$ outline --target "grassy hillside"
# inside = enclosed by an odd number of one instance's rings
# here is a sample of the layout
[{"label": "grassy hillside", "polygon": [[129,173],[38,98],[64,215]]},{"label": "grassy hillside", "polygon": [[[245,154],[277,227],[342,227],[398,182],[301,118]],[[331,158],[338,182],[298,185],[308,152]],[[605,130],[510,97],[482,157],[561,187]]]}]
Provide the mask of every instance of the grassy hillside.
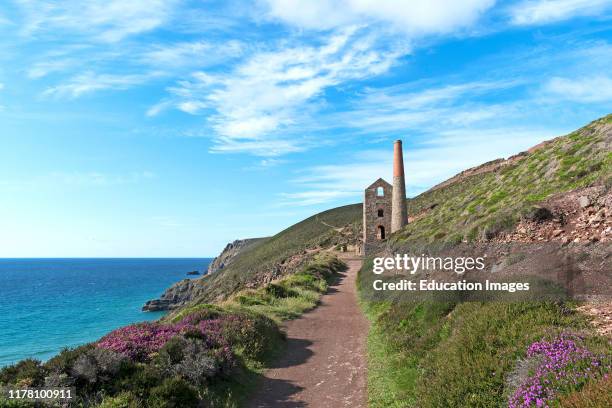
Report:
[{"label": "grassy hillside", "polygon": [[[391,241],[398,245],[404,244],[442,242],[454,243],[464,240],[472,241],[492,235],[515,224],[524,212],[550,195],[588,185],[597,180],[612,183],[612,115],[609,115],[567,136],[554,139],[535,151],[504,162],[491,171],[459,178],[450,184],[430,190],[408,201],[409,215],[421,215],[419,219],[409,224],[404,230],[392,237]],[[220,274],[215,274],[199,282],[202,286],[196,302],[211,301],[242,289],[262,275],[280,268],[293,257],[313,248],[330,245],[348,239],[357,239],[362,215],[361,203],[336,208],[320,213],[292,226],[270,238],[260,241],[236,257],[232,264]],[[348,224],[354,224],[354,233],[351,238],[344,237],[329,226],[342,227]]]},{"label": "grassy hillside", "polygon": [[449,185],[426,192],[407,202],[409,215],[417,215],[425,212],[422,217],[409,225],[392,239],[396,242],[438,242],[443,241],[454,243],[463,240],[471,241],[492,236],[496,233],[515,224],[521,216],[535,204],[554,194],[586,186],[596,182],[612,184],[612,115],[608,115],[568,135],[554,139],[535,150],[505,162],[491,171],[464,177]]},{"label": "grassy hillside", "polygon": [[[368,381],[369,403],[372,407],[515,407],[539,406],[537,399],[552,401],[551,406],[596,406],[610,394],[610,382],[602,379],[612,370],[612,357],[608,339],[596,335],[583,315],[577,312],[572,302],[464,302],[454,299],[421,296],[418,301],[368,301],[373,276],[371,258],[366,260],[358,278],[363,306],[372,323],[368,340]],[[417,219],[390,238],[391,248],[396,253],[448,248],[459,242],[484,241],[513,226],[538,203],[553,195],[596,184],[612,188],[612,114],[568,135],[555,139],[515,158],[485,166],[485,172],[465,172],[456,178],[409,201],[409,213]],[[564,355],[568,360],[556,361],[557,355]]]},{"label": "grassy hillside", "polygon": [[348,239],[332,227],[342,227],[360,222],[362,214],[362,208],[360,204],[355,204],[328,210],[306,219],[290,227],[267,239],[262,240],[249,247],[246,251],[240,253],[222,273],[214,274],[198,281],[202,286],[202,293],[197,299],[195,303],[211,301],[236,292],[255,282],[261,275],[273,273],[290,262],[292,257],[303,255],[302,262],[308,260],[307,251],[319,247],[327,247]]}]

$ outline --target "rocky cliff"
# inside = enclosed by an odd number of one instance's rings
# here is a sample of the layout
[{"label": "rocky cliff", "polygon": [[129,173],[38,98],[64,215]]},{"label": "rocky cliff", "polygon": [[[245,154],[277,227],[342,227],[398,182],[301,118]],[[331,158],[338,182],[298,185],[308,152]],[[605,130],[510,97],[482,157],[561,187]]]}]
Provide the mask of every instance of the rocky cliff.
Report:
[{"label": "rocky cliff", "polygon": [[210,264],[206,275],[197,279],[185,279],[178,282],[169,287],[159,298],[147,301],[142,308],[143,311],[157,311],[172,310],[185,305],[191,300],[201,295],[204,287],[196,282],[202,279],[207,279],[210,274],[217,273],[227,266],[230,265],[237,255],[252,247],[258,242],[265,240],[265,238],[256,238],[250,239],[236,240],[228,244],[221,253]]},{"label": "rocky cliff", "polygon": [[224,268],[232,262],[238,254],[265,238],[254,238],[252,239],[248,239],[236,240],[230,243],[228,243],[220,255],[213,260],[208,267],[207,273],[210,274],[217,272]]}]

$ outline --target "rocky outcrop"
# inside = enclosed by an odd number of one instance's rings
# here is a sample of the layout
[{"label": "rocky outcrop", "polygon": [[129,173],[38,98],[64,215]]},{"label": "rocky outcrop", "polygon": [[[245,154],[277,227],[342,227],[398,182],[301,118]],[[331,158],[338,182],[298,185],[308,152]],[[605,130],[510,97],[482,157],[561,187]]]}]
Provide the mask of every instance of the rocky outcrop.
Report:
[{"label": "rocky outcrop", "polygon": [[148,300],[142,308],[143,311],[158,311],[171,310],[182,306],[189,302],[194,296],[196,287],[199,286],[193,279],[183,279],[170,287],[163,293],[159,299]]},{"label": "rocky outcrop", "polygon": [[501,242],[531,242],[560,241],[564,244],[596,242],[612,242],[612,190],[607,190],[605,186],[594,186],[586,188],[558,194],[543,202],[541,206],[537,207],[520,221],[513,231],[501,234],[493,240]]},{"label": "rocky outcrop", "polygon": [[[143,311],[161,311],[172,310],[183,306],[203,293],[204,288],[201,283],[203,279],[207,279],[209,275],[220,271],[231,263],[237,255],[264,238],[256,238],[250,239],[237,240],[228,244],[218,257],[213,260],[208,268],[207,274],[202,277],[195,279],[184,279],[174,284],[163,293],[160,298],[147,301],[142,308]],[[187,273],[190,275],[194,273]]]},{"label": "rocky outcrop", "polygon": [[207,273],[210,274],[215,273],[229,265],[238,254],[243,251],[257,242],[261,241],[264,238],[256,238],[252,239],[246,239],[236,240],[230,243],[228,243],[224,249],[219,256],[218,256],[209,264]]}]

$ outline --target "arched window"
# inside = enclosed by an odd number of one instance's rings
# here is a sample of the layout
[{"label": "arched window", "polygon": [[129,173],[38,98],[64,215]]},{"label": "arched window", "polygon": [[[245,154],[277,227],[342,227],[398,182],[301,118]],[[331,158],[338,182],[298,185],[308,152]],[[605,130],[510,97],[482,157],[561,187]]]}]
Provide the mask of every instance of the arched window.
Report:
[{"label": "arched window", "polygon": [[378,187],[376,191],[376,195],[379,197],[383,197],[384,195],[384,188],[382,187]]},{"label": "arched window", "polygon": [[384,240],[385,238],[385,230],[384,226],[378,226],[377,229],[377,238],[380,240]]},{"label": "arched window", "polygon": [[382,209],[378,209],[377,212],[377,214],[379,218],[384,216],[384,210]]}]

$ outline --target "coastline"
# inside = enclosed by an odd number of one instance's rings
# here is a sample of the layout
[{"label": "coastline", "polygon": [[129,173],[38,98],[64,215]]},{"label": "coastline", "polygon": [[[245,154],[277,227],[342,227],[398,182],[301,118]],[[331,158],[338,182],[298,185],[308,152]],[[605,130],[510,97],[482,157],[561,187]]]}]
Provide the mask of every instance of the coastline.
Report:
[{"label": "coastline", "polygon": [[[67,347],[75,347],[98,339],[112,330],[130,323],[157,320],[167,312],[141,312],[141,306],[146,300],[159,295],[170,285],[182,279],[191,277],[186,273],[195,270],[205,271],[212,258],[105,258],[9,259],[0,259],[0,308],[7,311],[0,318],[0,326],[6,328],[0,336],[0,368],[26,358],[33,358],[45,361]],[[27,335],[35,330],[36,336]]]}]

